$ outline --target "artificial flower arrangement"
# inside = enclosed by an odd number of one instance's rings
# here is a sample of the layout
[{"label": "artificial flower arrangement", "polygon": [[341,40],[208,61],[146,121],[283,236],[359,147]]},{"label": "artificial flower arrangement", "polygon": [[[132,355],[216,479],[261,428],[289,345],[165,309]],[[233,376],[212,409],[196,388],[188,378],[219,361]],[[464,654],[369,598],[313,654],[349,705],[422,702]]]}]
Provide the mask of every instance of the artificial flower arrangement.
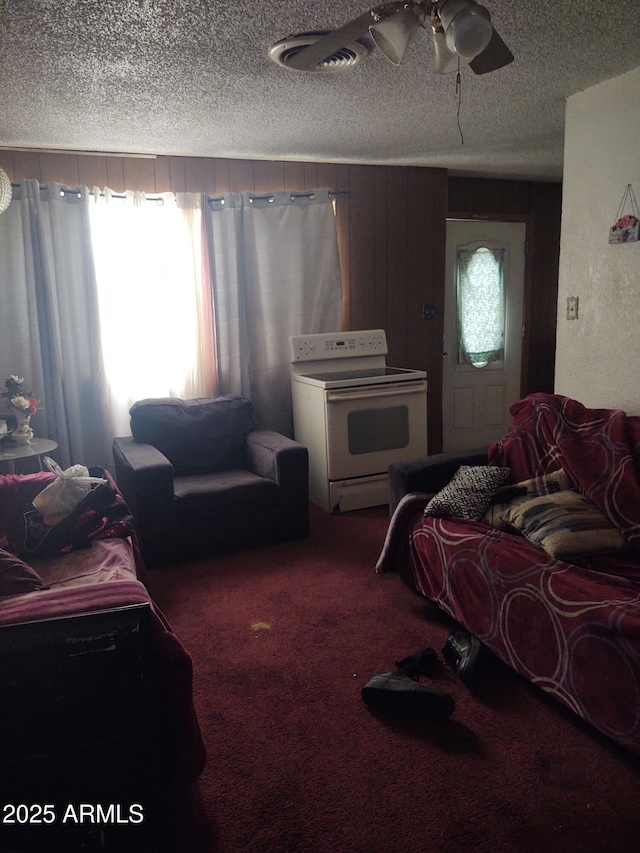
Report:
[{"label": "artificial flower arrangement", "polygon": [[35,396],[33,392],[24,390],[24,379],[12,374],[5,382],[6,390],[0,396],[6,399],[8,408],[14,413],[18,425],[10,434],[11,440],[19,444],[29,444],[33,436],[33,431],[30,426],[30,417],[37,412],[40,401]]},{"label": "artificial flower arrangement", "polygon": [[31,415],[35,414],[38,408],[40,401],[37,399],[32,391],[25,391],[24,386],[24,379],[12,374],[5,382],[6,391],[1,394],[0,396],[6,399],[9,407]]}]

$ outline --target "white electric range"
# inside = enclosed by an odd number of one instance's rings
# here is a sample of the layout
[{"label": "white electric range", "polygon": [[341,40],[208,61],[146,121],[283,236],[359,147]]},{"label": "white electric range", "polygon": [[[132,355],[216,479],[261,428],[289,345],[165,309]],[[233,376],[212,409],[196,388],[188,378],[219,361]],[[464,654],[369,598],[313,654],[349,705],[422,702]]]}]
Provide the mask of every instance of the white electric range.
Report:
[{"label": "white electric range", "polygon": [[327,511],[335,513],[388,503],[388,467],[393,462],[427,455],[427,437],[426,372],[419,370],[391,367],[385,363],[388,350],[385,330],[375,330],[293,336],[290,340],[292,394],[295,438],[309,449],[310,499]]}]

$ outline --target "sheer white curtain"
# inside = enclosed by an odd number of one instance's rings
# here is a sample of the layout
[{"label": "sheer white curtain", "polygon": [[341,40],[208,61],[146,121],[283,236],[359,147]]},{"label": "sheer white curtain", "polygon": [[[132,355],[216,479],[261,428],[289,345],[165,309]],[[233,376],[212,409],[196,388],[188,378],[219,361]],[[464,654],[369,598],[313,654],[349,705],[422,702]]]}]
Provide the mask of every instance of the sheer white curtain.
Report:
[{"label": "sheer white curtain", "polygon": [[102,346],[109,393],[109,423],[113,435],[130,435],[129,409],[136,400],[152,397],[203,397],[215,394],[215,353],[210,283],[205,273],[205,249],[203,235],[201,195],[165,193],[149,197],[140,192],[115,193],[107,189],[101,193],[95,190],[90,212],[91,231],[97,282]]},{"label": "sheer white curtain", "polygon": [[106,467],[111,464],[111,439],[106,424],[106,389],[97,316],[97,296],[89,234],[89,194],[86,188],[68,190],[55,183],[41,186],[37,180],[24,180],[14,191],[11,205],[0,217],[0,284],[2,288],[2,309],[0,316],[0,384],[11,374],[19,375],[44,405],[31,420],[36,436],[51,438],[59,443],[59,459],[64,468],[76,463]]},{"label": "sheer white curtain", "polygon": [[473,250],[458,249],[456,256],[458,272],[458,311],[459,363],[469,363],[479,367],[504,358],[505,325],[505,306],[503,272],[504,266],[504,249],[492,249],[481,247]]},{"label": "sheer white curtain", "polygon": [[329,189],[319,189],[302,193],[278,192],[269,195],[229,194],[209,201],[208,219],[214,286],[219,389],[222,394],[239,394],[252,400],[259,424],[289,436],[293,435],[290,383],[289,336],[339,330],[341,314],[341,284],[335,216]]}]

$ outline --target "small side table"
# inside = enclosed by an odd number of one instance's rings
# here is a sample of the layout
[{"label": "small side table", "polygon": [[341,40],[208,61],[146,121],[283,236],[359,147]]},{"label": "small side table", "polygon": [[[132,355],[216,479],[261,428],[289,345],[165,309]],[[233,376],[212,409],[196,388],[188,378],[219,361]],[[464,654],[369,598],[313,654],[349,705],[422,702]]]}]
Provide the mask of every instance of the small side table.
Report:
[{"label": "small side table", "polygon": [[15,460],[31,457],[37,457],[40,470],[42,470],[41,456],[53,451],[58,447],[58,443],[52,440],[40,438],[33,438],[29,444],[23,445],[14,444],[9,437],[2,443],[0,451],[0,464],[4,462],[7,467],[8,473],[15,474]]}]

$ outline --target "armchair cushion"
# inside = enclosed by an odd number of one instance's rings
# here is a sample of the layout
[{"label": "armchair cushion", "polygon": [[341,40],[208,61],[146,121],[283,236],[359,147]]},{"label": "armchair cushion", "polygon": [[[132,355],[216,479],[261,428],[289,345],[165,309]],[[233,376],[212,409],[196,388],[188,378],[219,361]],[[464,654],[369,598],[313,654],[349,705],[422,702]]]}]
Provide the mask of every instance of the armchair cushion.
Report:
[{"label": "armchair cushion", "polygon": [[248,470],[240,469],[180,477],[175,479],[174,486],[178,523],[192,521],[199,517],[208,516],[212,519],[224,517],[231,513],[245,513],[247,526],[251,524],[251,513],[262,510],[267,506],[276,509],[280,502],[280,490],[275,481],[258,476]]},{"label": "armchair cushion", "polygon": [[154,446],[172,463],[175,476],[194,475],[244,467],[246,463],[246,439],[249,432],[255,428],[251,401],[237,396],[226,396],[221,398],[184,400],[173,398],[146,399],[136,402],[130,410],[132,435],[137,442]]}]

